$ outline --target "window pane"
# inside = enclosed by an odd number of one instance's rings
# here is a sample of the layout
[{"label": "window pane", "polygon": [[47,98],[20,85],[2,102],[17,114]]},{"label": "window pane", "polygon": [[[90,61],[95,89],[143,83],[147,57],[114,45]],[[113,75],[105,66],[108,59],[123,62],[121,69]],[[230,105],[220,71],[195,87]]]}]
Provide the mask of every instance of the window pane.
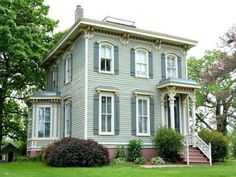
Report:
[{"label": "window pane", "polygon": [[38,117],[39,115],[38,119],[39,121],[43,121],[44,119],[44,108],[38,108]]},{"label": "window pane", "polygon": [[105,58],[105,46],[101,46],[101,58]]},{"label": "window pane", "polygon": [[147,116],[147,100],[143,100],[143,115],[146,116]]},{"label": "window pane", "polygon": [[106,71],[111,71],[111,60],[107,59],[106,62]]},{"label": "window pane", "polygon": [[106,132],[106,115],[102,115],[102,132]]},{"label": "window pane", "polygon": [[111,48],[107,46],[106,47],[105,54],[105,58],[109,59],[113,58],[111,56]]},{"label": "window pane", "polygon": [[139,108],[138,112],[139,110],[139,115],[142,115],[142,100],[140,98],[138,101],[138,110]]},{"label": "window pane", "polygon": [[50,137],[50,123],[46,123],[45,126],[45,137]]},{"label": "window pane", "polygon": [[107,115],[107,132],[111,132],[111,115]]},{"label": "window pane", "polygon": [[106,65],[106,60],[103,58],[101,58],[101,70],[104,71],[105,71]]},{"label": "window pane", "polygon": [[110,115],[111,111],[111,97],[107,97],[107,113],[109,113]]},{"label": "window pane", "polygon": [[50,108],[45,108],[45,122],[50,122]]},{"label": "window pane", "polygon": [[147,117],[144,117],[143,120],[143,133],[147,133]]},{"label": "window pane", "polygon": [[68,120],[66,120],[66,133],[65,131],[66,135],[69,135],[70,125],[70,121]]},{"label": "window pane", "polygon": [[106,97],[104,96],[102,96],[102,113],[106,113]]},{"label": "window pane", "polygon": [[139,116],[139,133],[142,133],[142,116]]}]

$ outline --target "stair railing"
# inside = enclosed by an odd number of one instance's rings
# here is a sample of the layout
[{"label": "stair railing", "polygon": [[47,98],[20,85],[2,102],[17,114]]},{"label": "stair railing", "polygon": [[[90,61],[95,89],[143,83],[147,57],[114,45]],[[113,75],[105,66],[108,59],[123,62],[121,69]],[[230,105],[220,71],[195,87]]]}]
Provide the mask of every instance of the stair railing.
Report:
[{"label": "stair railing", "polygon": [[209,160],[210,165],[212,165],[212,157],[211,150],[211,146],[210,142],[208,146],[198,135],[187,135],[186,134],[185,139],[186,144],[191,145],[194,147],[198,147],[200,150]]},{"label": "stair railing", "polygon": [[188,146],[187,141],[185,144],[182,140],[182,146],[183,146],[181,150],[181,152],[184,156],[187,161],[187,165],[189,165],[189,144]]}]

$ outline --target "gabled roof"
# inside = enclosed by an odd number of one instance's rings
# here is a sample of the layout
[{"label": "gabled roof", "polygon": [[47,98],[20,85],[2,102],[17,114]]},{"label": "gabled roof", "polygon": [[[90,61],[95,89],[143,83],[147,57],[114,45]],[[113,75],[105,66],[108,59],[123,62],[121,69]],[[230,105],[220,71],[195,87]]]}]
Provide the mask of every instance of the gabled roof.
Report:
[{"label": "gabled roof", "polygon": [[128,35],[133,37],[133,38],[137,37],[141,39],[145,39],[151,41],[159,43],[165,42],[167,43],[171,43],[184,47],[188,49],[196,45],[197,41],[172,35],[157,32],[136,28],[131,27],[108,22],[91,19],[85,18],[80,18],[68,31],[65,35],[54,47],[52,50],[48,52],[43,63],[44,66],[48,65],[55,58],[62,54],[64,50],[74,42],[79,36],[83,34],[83,30],[89,27],[93,30],[111,32],[122,37],[124,34],[128,34]]}]

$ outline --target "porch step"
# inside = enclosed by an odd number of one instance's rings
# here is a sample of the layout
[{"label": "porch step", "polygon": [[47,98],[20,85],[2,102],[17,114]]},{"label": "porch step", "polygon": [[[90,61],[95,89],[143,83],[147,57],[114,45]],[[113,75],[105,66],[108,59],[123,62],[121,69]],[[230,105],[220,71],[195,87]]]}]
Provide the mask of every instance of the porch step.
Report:
[{"label": "porch step", "polygon": [[[206,158],[204,154],[202,154],[200,150],[197,148],[193,147],[189,147],[189,164],[196,164],[201,165],[199,164],[205,165],[207,164],[208,166],[209,162],[207,158]],[[181,153],[180,157],[182,160],[182,162],[187,163],[187,160]]]}]

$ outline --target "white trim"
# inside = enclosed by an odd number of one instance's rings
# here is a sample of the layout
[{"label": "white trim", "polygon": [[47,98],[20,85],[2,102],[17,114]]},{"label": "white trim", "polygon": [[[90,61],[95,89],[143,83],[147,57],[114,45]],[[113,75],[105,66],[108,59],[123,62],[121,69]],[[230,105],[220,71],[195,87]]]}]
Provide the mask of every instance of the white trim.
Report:
[{"label": "white trim", "polygon": [[96,90],[98,93],[103,92],[111,92],[115,93],[115,96],[118,92],[119,91],[115,89],[101,88],[96,88]]},{"label": "white trim", "polygon": [[[193,88],[193,89],[197,88],[201,88],[201,86],[197,85],[193,85],[183,84],[173,83],[175,82],[171,83],[168,83],[163,85],[157,86],[158,89],[170,86],[175,86],[189,88]],[[186,92],[182,92],[178,91],[178,93],[188,93]]]},{"label": "white trim", "polygon": [[[136,96],[136,135],[139,136],[150,136],[150,97],[146,96]],[[140,99],[148,101],[147,102],[147,133],[139,133],[139,109],[138,109],[139,107],[138,102],[139,104],[138,100]]]},{"label": "white trim", "polygon": [[[65,77],[64,75],[65,79],[65,84],[69,84],[67,83],[71,82],[72,72],[72,54],[70,53],[68,53],[65,58],[65,60],[66,64],[64,65],[66,65],[64,69],[66,70],[65,73]],[[69,63],[70,65],[70,70],[68,73]],[[70,60],[70,64],[69,62]],[[70,75],[69,73],[70,71]]]},{"label": "white trim", "polygon": [[[147,78],[148,80],[149,76],[149,55],[148,51],[142,48],[137,48],[139,49],[135,49],[135,77],[140,78]],[[138,51],[142,51],[146,53],[147,57],[146,60],[146,76],[140,75],[137,74],[137,63],[138,65],[137,60],[137,53]]]},{"label": "white trim", "polygon": [[136,96],[141,95],[152,97],[154,96],[154,93],[147,92],[143,91],[135,91],[131,92]]},{"label": "white trim", "polygon": [[99,40],[96,42],[100,44],[101,43],[107,43],[114,46],[118,46],[114,41],[107,39],[100,39],[102,40]]},{"label": "white trim", "polygon": [[84,117],[85,120],[84,125],[84,139],[87,139],[88,134],[87,130],[88,132],[88,38],[85,38],[85,94],[84,92],[85,96],[85,102]]},{"label": "white trim", "polygon": [[[71,101],[72,100],[68,100],[64,101],[64,109],[65,107],[64,112],[64,126],[65,124],[64,129],[64,135],[65,137],[69,137],[70,135],[70,130],[68,134],[67,133],[68,129],[70,129],[70,126],[71,122],[70,117],[71,115],[68,117],[67,118],[68,113],[67,106],[69,106],[69,110],[69,114],[71,114],[71,111],[70,109],[73,109],[70,107]],[[68,125],[66,123],[67,119],[69,122],[69,127],[65,126]]]},{"label": "white trim", "polygon": [[[52,121],[53,117],[53,110],[54,112],[53,107],[52,105],[38,105],[40,106],[36,106],[36,128],[35,137],[44,139],[51,138],[52,138],[52,131],[53,133],[52,128],[53,128],[52,125],[53,119]],[[38,137],[38,117],[39,119],[38,114],[38,109],[41,108],[50,108],[50,136],[48,137]]]},{"label": "white trim", "polygon": [[151,52],[153,51],[149,48],[144,46],[138,46],[133,48],[136,50],[144,50],[150,52]]},{"label": "white trim", "polygon": [[[114,94],[110,93],[100,93],[99,96],[99,135],[114,135]],[[101,116],[101,112],[102,106],[101,108],[102,102],[101,104],[102,98],[102,96],[111,97],[111,105],[112,103],[111,108],[111,132],[102,132],[102,127],[101,120],[102,122]]]},{"label": "white trim", "polygon": [[[99,43],[99,73],[112,74],[114,74],[114,45],[110,45],[112,44],[110,43],[106,41],[106,42]],[[101,70],[101,46],[104,46],[102,45],[107,46],[111,48],[111,62],[110,71],[105,71]]]},{"label": "white trim", "polygon": [[175,58],[175,62],[176,72],[176,76],[173,78],[178,78],[178,61],[177,63],[178,58],[176,54],[172,53],[168,53],[166,54],[165,55],[165,63],[166,69],[165,67],[166,71],[166,78],[172,78],[174,77],[169,77],[168,74],[167,66],[168,68],[167,61],[167,57],[170,56],[174,56]]}]

